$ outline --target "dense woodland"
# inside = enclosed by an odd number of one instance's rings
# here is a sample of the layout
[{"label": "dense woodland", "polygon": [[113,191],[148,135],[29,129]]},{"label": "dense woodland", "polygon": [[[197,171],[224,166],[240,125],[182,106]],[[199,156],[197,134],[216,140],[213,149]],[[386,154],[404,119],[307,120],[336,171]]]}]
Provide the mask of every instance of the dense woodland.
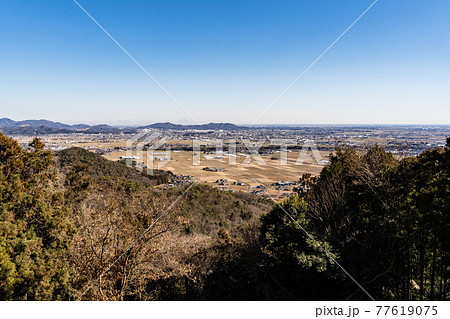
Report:
[{"label": "dense woodland", "polygon": [[[186,190],[181,188],[166,188],[162,185],[171,177],[169,172],[159,172],[154,176],[145,175],[119,163],[114,163],[81,149],[69,149],[55,154],[45,150],[39,139],[35,139],[28,150],[22,149],[15,140],[0,134],[0,300],[171,300],[365,300],[370,298],[331,260],[330,255],[377,300],[450,300],[450,139],[446,147],[429,150],[416,157],[398,159],[377,145],[363,153],[345,147],[338,150],[318,177],[298,176],[311,185],[311,191],[291,197],[278,205],[265,198],[242,193],[229,193],[201,185],[193,185],[179,201],[174,201]],[[157,219],[168,208],[167,214]]]}]

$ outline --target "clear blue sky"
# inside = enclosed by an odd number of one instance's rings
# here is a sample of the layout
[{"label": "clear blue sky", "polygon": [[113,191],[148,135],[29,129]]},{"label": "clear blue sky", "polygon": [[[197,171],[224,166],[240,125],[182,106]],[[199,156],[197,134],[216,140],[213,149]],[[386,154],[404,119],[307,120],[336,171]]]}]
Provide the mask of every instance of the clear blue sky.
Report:
[{"label": "clear blue sky", "polygon": [[[199,122],[220,122],[251,123],[291,83],[371,4],[374,0],[216,1],[206,0],[198,1],[174,0],[144,1],[78,0],[170,93],[172,93]],[[377,4],[286,95],[261,119],[259,123],[392,123],[450,124],[450,0],[380,0]],[[120,121],[147,123],[188,119],[187,115],[162,92],[81,10],[72,0],[0,0],[0,116],[16,119],[43,118],[71,123],[116,123]]]}]

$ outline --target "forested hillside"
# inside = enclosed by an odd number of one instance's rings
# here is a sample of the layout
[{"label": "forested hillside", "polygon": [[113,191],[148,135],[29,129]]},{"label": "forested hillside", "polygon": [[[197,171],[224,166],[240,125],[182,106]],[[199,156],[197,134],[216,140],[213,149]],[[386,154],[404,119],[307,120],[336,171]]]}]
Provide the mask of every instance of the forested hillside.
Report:
[{"label": "forested hillside", "polygon": [[[110,162],[95,154],[79,149],[68,149],[55,155],[44,150],[44,146],[37,138],[31,143],[32,151],[23,151],[14,139],[0,135],[0,300],[24,300],[77,299],[88,286],[112,263],[125,251],[127,252],[83,298],[101,300],[132,299],[143,300],[169,298],[198,298],[201,290],[201,280],[210,273],[204,266],[208,263],[218,263],[224,252],[243,245],[258,227],[260,216],[271,208],[268,202],[260,198],[244,194],[233,194],[201,185],[194,185],[175,206],[148,231],[132,249],[127,250],[136,238],[146,230],[186,189],[153,187],[155,177],[140,173],[120,163]],[[191,286],[197,286],[195,294],[189,295],[186,290]],[[171,175],[160,171],[156,178]]]},{"label": "forested hillside", "polygon": [[[293,196],[279,205],[249,194],[224,192],[204,185],[194,185],[191,189],[154,187],[167,179],[170,173],[160,172],[157,178],[137,172],[120,163],[112,163],[92,153],[79,149],[71,149],[55,154],[45,150],[38,138],[31,143],[32,151],[25,151],[12,139],[0,134],[0,300],[107,300],[364,300],[370,298],[330,259],[330,255],[344,268],[377,300],[437,300],[450,299],[450,215],[450,147],[429,150],[414,158],[398,159],[377,146],[361,154],[350,148],[339,149],[317,179],[310,179],[311,189],[306,195]],[[177,198],[186,191],[185,195],[176,203]]]},{"label": "forested hillside", "polygon": [[87,173],[93,177],[110,177],[147,184],[156,185],[166,183],[174,175],[170,172],[166,171],[154,170],[152,175],[147,174],[126,166],[124,161],[114,162],[108,160],[96,154],[81,148],[72,147],[58,152],[55,154],[59,168],[64,173],[68,173],[74,164],[83,164],[89,167]]},{"label": "forested hillside", "polygon": [[[322,246],[326,248],[341,265],[377,300],[437,300],[450,299],[450,174],[450,149],[447,141],[447,147],[430,150],[415,158],[396,159],[393,155],[376,146],[363,155],[350,148],[340,149],[323,170],[315,185],[302,199],[292,198],[282,205]],[[267,248],[274,257],[271,262],[279,276],[279,282],[290,292],[284,297],[320,299],[368,299],[367,295],[338,268],[330,262],[330,258],[292,221],[280,207],[275,207],[263,220],[261,245]]]}]

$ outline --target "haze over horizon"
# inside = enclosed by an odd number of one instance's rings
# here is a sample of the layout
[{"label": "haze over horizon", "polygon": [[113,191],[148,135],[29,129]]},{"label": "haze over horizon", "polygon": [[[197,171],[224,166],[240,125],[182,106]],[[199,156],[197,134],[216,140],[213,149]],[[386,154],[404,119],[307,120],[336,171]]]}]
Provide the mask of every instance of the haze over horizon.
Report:
[{"label": "haze over horizon", "polygon": [[[80,4],[153,76],[178,100],[199,123],[226,122],[237,124],[251,124],[374,0],[320,1],[246,1],[211,2],[204,0],[192,2],[124,1],[95,1],[79,0]],[[407,3],[380,0],[282,99],[259,120],[259,124],[449,124],[450,112],[450,40],[449,1],[437,0],[431,5],[424,5],[423,1],[412,0]],[[138,125],[159,122],[193,121],[72,1],[40,3],[25,0],[18,2],[3,2],[0,7],[1,79],[0,116],[17,120],[44,119],[66,123],[106,124],[129,123]]]},{"label": "haze over horizon", "polygon": [[86,120],[76,121],[69,121],[67,122],[43,118],[12,119],[7,117],[0,117],[0,120],[5,119],[9,119],[16,122],[27,121],[47,121],[71,125],[80,125],[84,124],[93,126],[98,125],[109,125],[115,127],[130,127],[145,126],[154,124],[165,123],[175,124],[189,126],[203,125],[215,123],[230,124],[235,125],[252,127],[277,126],[295,127],[296,126],[331,126],[385,126],[439,126],[446,127],[450,126],[450,123],[437,124],[405,123],[331,123],[257,123],[253,125],[250,123],[243,123],[223,122],[219,121],[215,122],[210,121],[208,122],[201,122],[197,123],[184,119],[176,121],[145,121],[129,121],[123,120],[98,122]]}]

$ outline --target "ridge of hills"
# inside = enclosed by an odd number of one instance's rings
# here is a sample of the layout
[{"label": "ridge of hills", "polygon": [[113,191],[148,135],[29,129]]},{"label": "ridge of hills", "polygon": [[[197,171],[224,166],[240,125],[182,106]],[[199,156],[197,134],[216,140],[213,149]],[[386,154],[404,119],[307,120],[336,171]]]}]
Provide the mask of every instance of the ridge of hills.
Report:
[{"label": "ridge of hills", "polygon": [[181,130],[190,130],[194,129],[201,130],[232,130],[249,129],[248,127],[240,126],[230,123],[212,123],[197,125],[187,125],[175,124],[167,122],[163,123],[156,123],[149,125],[137,127],[131,127],[119,128],[104,124],[95,125],[79,124],[71,125],[42,119],[38,120],[29,120],[17,121],[7,118],[0,118],[0,131],[7,134],[19,134],[28,135],[68,133],[73,133],[96,134],[101,133],[105,134],[112,133],[134,133],[138,130],[143,129]]},{"label": "ridge of hills", "polygon": [[138,129],[154,128],[159,129],[169,129],[184,130],[182,129],[189,130],[193,129],[202,130],[233,130],[248,129],[248,127],[240,126],[230,123],[212,123],[197,125],[189,125],[173,124],[169,122],[163,123],[155,123],[150,125],[138,127]]},{"label": "ridge of hills", "polygon": [[89,166],[89,174],[93,177],[111,177],[141,183],[145,185],[156,185],[169,182],[168,181],[173,175],[173,173],[169,171],[154,170],[154,175],[150,175],[127,166],[124,161],[120,161],[116,162],[108,160],[99,155],[82,148],[73,147],[55,153],[60,168],[63,172],[67,172],[74,164],[79,163]]}]

